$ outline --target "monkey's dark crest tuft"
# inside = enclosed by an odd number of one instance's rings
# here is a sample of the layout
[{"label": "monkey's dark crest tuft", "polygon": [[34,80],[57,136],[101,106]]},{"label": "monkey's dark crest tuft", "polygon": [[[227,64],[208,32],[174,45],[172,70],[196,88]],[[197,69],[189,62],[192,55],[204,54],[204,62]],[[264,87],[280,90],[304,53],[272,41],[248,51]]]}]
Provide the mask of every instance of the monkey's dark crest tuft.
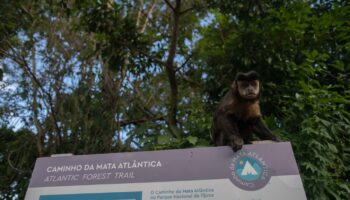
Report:
[{"label": "monkey's dark crest tuft", "polygon": [[257,72],[253,71],[248,71],[250,72],[244,73],[241,72],[237,74],[235,80],[238,81],[249,81],[258,80],[259,78],[259,76]]}]

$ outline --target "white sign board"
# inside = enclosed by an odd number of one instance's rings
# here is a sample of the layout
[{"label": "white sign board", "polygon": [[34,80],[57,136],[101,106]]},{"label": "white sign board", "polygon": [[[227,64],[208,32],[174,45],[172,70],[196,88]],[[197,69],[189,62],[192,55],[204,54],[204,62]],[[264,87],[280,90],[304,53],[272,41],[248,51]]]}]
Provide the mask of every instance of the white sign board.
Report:
[{"label": "white sign board", "polygon": [[242,150],[235,153],[228,147],[216,147],[161,151],[105,154],[62,157],[56,157],[38,158],[32,176],[25,200],[182,200],[197,199],[220,200],[254,200],[302,200],[306,198],[302,183],[290,143],[282,143],[245,145]]}]

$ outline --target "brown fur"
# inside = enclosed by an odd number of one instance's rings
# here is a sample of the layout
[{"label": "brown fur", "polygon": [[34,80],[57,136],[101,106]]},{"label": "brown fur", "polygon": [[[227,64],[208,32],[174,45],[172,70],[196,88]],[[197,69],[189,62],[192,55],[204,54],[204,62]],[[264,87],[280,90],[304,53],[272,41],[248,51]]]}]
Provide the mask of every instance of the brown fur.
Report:
[{"label": "brown fur", "polygon": [[[235,151],[239,150],[243,144],[248,144],[252,142],[253,138],[253,132],[262,139],[272,140],[277,141],[276,137],[272,135],[271,131],[263,124],[262,119],[262,115],[260,110],[259,101],[260,94],[259,89],[259,80],[251,80],[258,83],[255,88],[255,96],[248,99],[243,97],[239,92],[236,79],[230,89],[222,99],[215,114],[213,122],[212,131],[212,135],[214,142],[216,146],[229,145]],[[241,92],[245,88],[240,88]]]},{"label": "brown fur", "polygon": [[[224,97],[221,102],[218,109],[218,112],[221,112],[230,114],[234,115],[237,119],[245,121],[252,118],[260,117],[262,116],[260,111],[259,100],[260,99],[256,99],[248,101],[240,99],[238,96],[239,95],[238,90],[236,86],[235,86],[230,89],[230,90]],[[258,96],[260,96],[259,93]]]}]

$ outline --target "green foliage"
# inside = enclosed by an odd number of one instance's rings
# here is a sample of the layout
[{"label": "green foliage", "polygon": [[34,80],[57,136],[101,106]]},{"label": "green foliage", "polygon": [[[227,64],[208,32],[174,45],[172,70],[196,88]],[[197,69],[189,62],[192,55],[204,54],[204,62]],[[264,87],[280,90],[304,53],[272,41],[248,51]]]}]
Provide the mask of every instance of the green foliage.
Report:
[{"label": "green foliage", "polygon": [[[350,145],[349,137],[350,113],[345,110],[346,105],[350,102],[336,92],[331,91],[325,87],[321,88],[301,81],[299,84],[300,93],[296,93],[295,97],[290,99],[288,102],[294,101],[289,108],[290,114],[286,120],[292,120],[281,126],[286,128],[290,126],[298,129],[294,130],[289,130],[286,138],[293,142],[296,156],[299,160],[299,164],[305,183],[305,189],[311,198],[316,197],[327,199],[326,196],[332,196],[337,199],[346,199],[349,189],[349,184],[346,177],[349,175],[349,172],[347,160],[350,155],[347,149]],[[300,126],[295,127],[295,122],[299,122]],[[338,191],[336,194],[332,191]]]},{"label": "green foliage", "polygon": [[6,200],[11,200],[15,198],[23,199],[26,192],[26,188],[28,187],[29,181],[36,157],[37,157],[36,144],[35,136],[28,130],[20,130],[15,132],[5,127],[1,127],[0,130],[0,192],[0,198]]},{"label": "green foliage", "polygon": [[136,68],[140,67],[136,60],[142,53],[147,51],[146,47],[147,43],[138,32],[135,21],[131,16],[123,14],[123,4],[120,5],[115,2],[109,3],[112,1],[92,1],[88,2],[77,2],[77,4],[73,10],[75,15],[79,16],[80,19],[78,23],[78,27],[81,28],[89,33],[94,33],[94,37],[96,38],[96,51],[100,51],[103,59],[108,65],[111,70],[118,71],[124,66],[125,62],[129,62],[132,61],[128,67],[132,66]]},{"label": "green foliage", "polygon": [[[292,142],[304,183],[306,192],[309,199],[347,199],[349,194],[349,145],[350,96],[348,72],[350,72],[348,47],[350,30],[347,26],[349,21],[345,19],[349,14],[349,5],[335,2],[331,3],[311,3],[303,1],[297,1],[285,3],[272,1],[234,1],[238,4],[226,1],[211,1],[211,5],[220,9],[225,14],[215,13],[216,19],[203,29],[203,38],[197,44],[198,59],[208,76],[206,80],[206,93],[212,101],[207,102],[214,104],[222,96],[232,80],[236,71],[257,70],[261,75],[263,89],[261,102],[267,123],[280,138]],[[207,105],[210,109],[215,106]],[[251,7],[244,4],[253,4]]]}]

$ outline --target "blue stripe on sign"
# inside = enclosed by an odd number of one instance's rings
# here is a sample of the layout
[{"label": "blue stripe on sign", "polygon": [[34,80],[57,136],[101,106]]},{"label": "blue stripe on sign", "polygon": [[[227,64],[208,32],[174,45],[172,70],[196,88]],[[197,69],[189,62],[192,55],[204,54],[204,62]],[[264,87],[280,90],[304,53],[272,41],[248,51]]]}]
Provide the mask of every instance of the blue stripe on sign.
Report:
[{"label": "blue stripe on sign", "polygon": [[74,194],[67,194],[47,195],[41,195],[39,199],[40,200],[142,200],[142,192],[116,192],[112,193],[94,193]]}]

